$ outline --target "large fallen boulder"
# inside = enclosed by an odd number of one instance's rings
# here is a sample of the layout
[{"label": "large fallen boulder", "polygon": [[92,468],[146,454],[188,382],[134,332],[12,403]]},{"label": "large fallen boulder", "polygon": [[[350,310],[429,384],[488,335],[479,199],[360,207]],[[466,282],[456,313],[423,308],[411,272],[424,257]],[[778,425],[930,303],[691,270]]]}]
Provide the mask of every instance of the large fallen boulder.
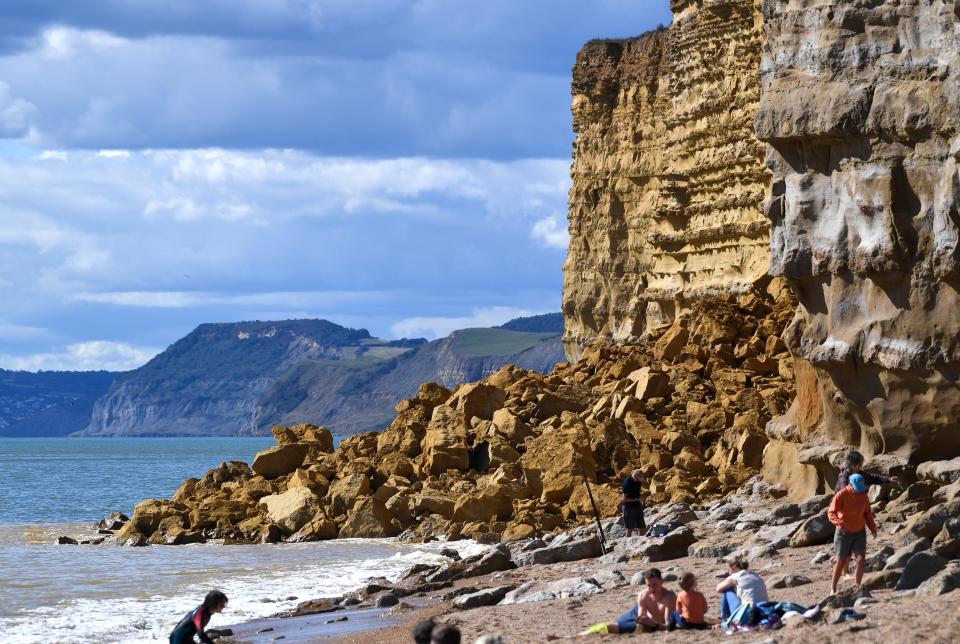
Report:
[{"label": "large fallen boulder", "polygon": [[921,514],[911,518],[907,526],[907,533],[917,538],[925,538],[932,539],[943,527],[949,519],[960,517],[960,500],[955,500],[932,508]]},{"label": "large fallen boulder", "polygon": [[267,479],[273,479],[292,472],[302,465],[309,450],[307,445],[300,443],[293,443],[270,448],[257,454],[252,465],[253,472]]},{"label": "large fallen boulder", "polygon": [[945,484],[953,483],[960,480],[960,456],[951,460],[933,461],[929,461],[922,463],[917,467],[916,474],[919,479],[930,480]]},{"label": "large fallen boulder", "polygon": [[593,578],[574,577],[550,581],[530,581],[507,593],[500,605],[531,603],[566,598],[580,597],[602,593],[604,589]]},{"label": "large fallen boulder", "polygon": [[462,412],[443,405],[434,409],[433,416],[428,426],[422,443],[423,459],[423,470],[425,475],[439,475],[449,470],[466,470],[469,466],[470,460],[464,416]]},{"label": "large fallen boulder", "polygon": [[514,557],[515,563],[519,566],[539,564],[545,565],[561,562],[575,561],[588,558],[599,557],[602,553],[601,543],[596,535],[585,538],[579,539],[526,552],[517,553]]},{"label": "large fallen boulder", "polygon": [[920,552],[915,554],[908,560],[895,589],[899,591],[917,588],[921,584],[938,573],[946,567],[947,560],[932,554],[924,552]]},{"label": "large fallen boulder", "polygon": [[664,561],[687,556],[689,549],[697,540],[693,530],[687,526],[683,526],[662,537],[642,537],[629,550],[628,554],[635,558],[641,558],[646,563]]},{"label": "large fallen boulder", "polygon": [[795,548],[804,547],[829,543],[833,539],[835,532],[835,526],[829,521],[826,509],[820,513],[804,521],[790,539],[789,545]]},{"label": "large fallen boulder", "polygon": [[455,581],[515,568],[516,565],[511,558],[509,549],[502,544],[491,548],[485,552],[463,559],[425,577],[425,581],[429,583]]},{"label": "large fallen boulder", "polygon": [[886,559],[883,568],[887,570],[900,569],[904,567],[912,556],[918,553],[929,550],[932,544],[929,538],[921,538],[913,541],[907,544],[890,554]]},{"label": "large fallen boulder", "polygon": [[467,609],[485,606],[491,606],[496,604],[503,600],[508,593],[518,587],[516,584],[512,584],[482,589],[475,592],[464,594],[455,598],[453,602],[454,607],[460,609]]},{"label": "large fallen boulder", "polygon": [[347,514],[347,518],[340,528],[339,538],[381,538],[397,536],[401,531],[399,524],[393,520],[382,502],[372,497],[366,497],[359,500]]},{"label": "large fallen boulder", "polygon": [[266,496],[260,499],[260,508],[266,515],[269,521],[279,526],[289,534],[296,532],[315,516],[320,509],[320,500],[309,488],[297,487],[278,495]]},{"label": "large fallen boulder", "polygon": [[960,588],[960,562],[951,562],[943,569],[936,574],[922,582],[916,589],[917,595],[932,596],[938,596],[955,590]]}]

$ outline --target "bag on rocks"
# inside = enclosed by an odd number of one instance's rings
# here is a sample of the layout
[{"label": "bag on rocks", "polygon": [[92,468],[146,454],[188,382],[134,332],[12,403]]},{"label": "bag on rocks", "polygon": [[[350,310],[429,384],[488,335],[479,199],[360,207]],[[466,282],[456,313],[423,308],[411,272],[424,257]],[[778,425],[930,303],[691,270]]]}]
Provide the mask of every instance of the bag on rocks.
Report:
[{"label": "bag on rocks", "polygon": [[662,537],[667,535],[670,531],[670,527],[660,524],[655,524],[648,529],[647,536],[652,537]]}]

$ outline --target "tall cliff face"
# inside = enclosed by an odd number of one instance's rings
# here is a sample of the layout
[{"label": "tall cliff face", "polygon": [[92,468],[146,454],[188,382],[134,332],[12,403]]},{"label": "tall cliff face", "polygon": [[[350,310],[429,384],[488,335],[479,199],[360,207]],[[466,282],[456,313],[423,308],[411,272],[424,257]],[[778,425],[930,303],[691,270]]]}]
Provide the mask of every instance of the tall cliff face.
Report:
[{"label": "tall cliff face", "polygon": [[764,209],[773,225],[771,273],[789,279],[801,304],[785,338],[798,363],[798,396],[791,411],[768,431],[798,441],[816,434],[861,448],[868,456],[885,451],[920,460],[960,455],[960,175],[958,171],[960,111],[960,4],[951,0],[878,0],[874,1],[764,0],[763,13],[767,36],[762,65],[763,92],[756,124],[758,137],[770,144],[768,163],[774,175]]},{"label": "tall cliff face", "polygon": [[632,39],[589,42],[579,53],[573,72],[573,110],[576,138],[570,198],[570,249],[564,269],[565,348],[569,357],[578,358],[583,345],[600,336],[620,341],[635,339],[648,327],[669,322],[694,299],[709,293],[742,291],[765,276],[769,262],[768,225],[761,208],[770,174],[764,165],[764,147],[752,133],[760,96],[759,70],[762,34],[759,9],[755,0],[673,0],[673,26]]}]

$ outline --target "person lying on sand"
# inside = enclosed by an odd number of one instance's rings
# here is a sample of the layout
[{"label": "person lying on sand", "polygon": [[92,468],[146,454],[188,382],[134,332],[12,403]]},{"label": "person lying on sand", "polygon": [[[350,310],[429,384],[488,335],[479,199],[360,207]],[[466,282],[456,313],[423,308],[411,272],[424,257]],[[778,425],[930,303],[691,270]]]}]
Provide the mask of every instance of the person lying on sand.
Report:
[{"label": "person lying on sand", "polygon": [[658,630],[666,630],[672,614],[676,609],[676,595],[671,591],[663,587],[661,570],[653,567],[644,573],[645,586],[638,594],[637,603],[614,623],[598,623],[579,635],[617,633],[632,633],[639,629],[643,632],[654,632]]},{"label": "person lying on sand", "polygon": [[169,640],[170,644],[190,644],[195,642],[194,636],[198,636],[203,644],[213,644],[213,640],[205,633],[205,629],[213,614],[222,612],[226,606],[228,599],[224,593],[218,590],[213,590],[207,594],[201,605],[187,613],[177,625],[171,634]]}]

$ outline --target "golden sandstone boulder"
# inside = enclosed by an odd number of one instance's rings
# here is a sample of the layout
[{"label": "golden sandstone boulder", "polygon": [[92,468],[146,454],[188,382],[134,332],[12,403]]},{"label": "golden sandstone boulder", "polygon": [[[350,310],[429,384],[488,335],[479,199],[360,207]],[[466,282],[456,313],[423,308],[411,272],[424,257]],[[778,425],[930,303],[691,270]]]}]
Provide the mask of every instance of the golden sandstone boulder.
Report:
[{"label": "golden sandstone boulder", "polygon": [[362,497],[370,496],[371,492],[370,480],[367,474],[356,472],[335,480],[330,486],[325,498],[327,506],[334,515],[344,514]]},{"label": "golden sandstone boulder", "polygon": [[263,497],[260,501],[260,507],[270,522],[280,526],[287,534],[296,532],[315,516],[320,509],[320,498],[308,488],[302,487],[295,487],[281,494]]},{"label": "golden sandstone boulder", "polygon": [[292,472],[302,465],[309,450],[307,445],[300,443],[291,443],[284,445],[270,448],[257,454],[252,465],[252,469],[255,473],[268,479],[276,478]]},{"label": "golden sandstone boulder", "polygon": [[585,425],[572,419],[570,423],[544,433],[527,444],[527,451],[521,459],[524,470],[538,472],[541,480],[541,501],[564,503],[577,487],[583,484],[584,475],[591,480],[596,479],[596,464],[590,446],[590,437]]},{"label": "golden sandstone boulder", "polygon": [[480,382],[461,385],[445,403],[461,412],[464,418],[468,421],[475,417],[490,420],[496,410],[501,408],[506,398],[506,393],[500,388],[490,384]]},{"label": "golden sandstone boulder", "polygon": [[422,444],[423,461],[422,468],[425,475],[438,475],[450,469],[465,470],[469,465],[469,453],[467,445],[467,432],[463,411],[446,406],[440,406],[434,409],[433,416],[427,428]]},{"label": "golden sandstone boulder", "polygon": [[390,514],[383,503],[371,497],[364,497],[348,512],[346,520],[340,528],[339,538],[379,538],[395,536],[401,532],[399,525]]},{"label": "golden sandstone boulder", "polygon": [[333,452],[333,439],[330,430],[325,427],[308,424],[301,424],[293,427],[277,426],[273,427],[272,431],[279,446],[295,443],[307,443],[322,452]]}]

